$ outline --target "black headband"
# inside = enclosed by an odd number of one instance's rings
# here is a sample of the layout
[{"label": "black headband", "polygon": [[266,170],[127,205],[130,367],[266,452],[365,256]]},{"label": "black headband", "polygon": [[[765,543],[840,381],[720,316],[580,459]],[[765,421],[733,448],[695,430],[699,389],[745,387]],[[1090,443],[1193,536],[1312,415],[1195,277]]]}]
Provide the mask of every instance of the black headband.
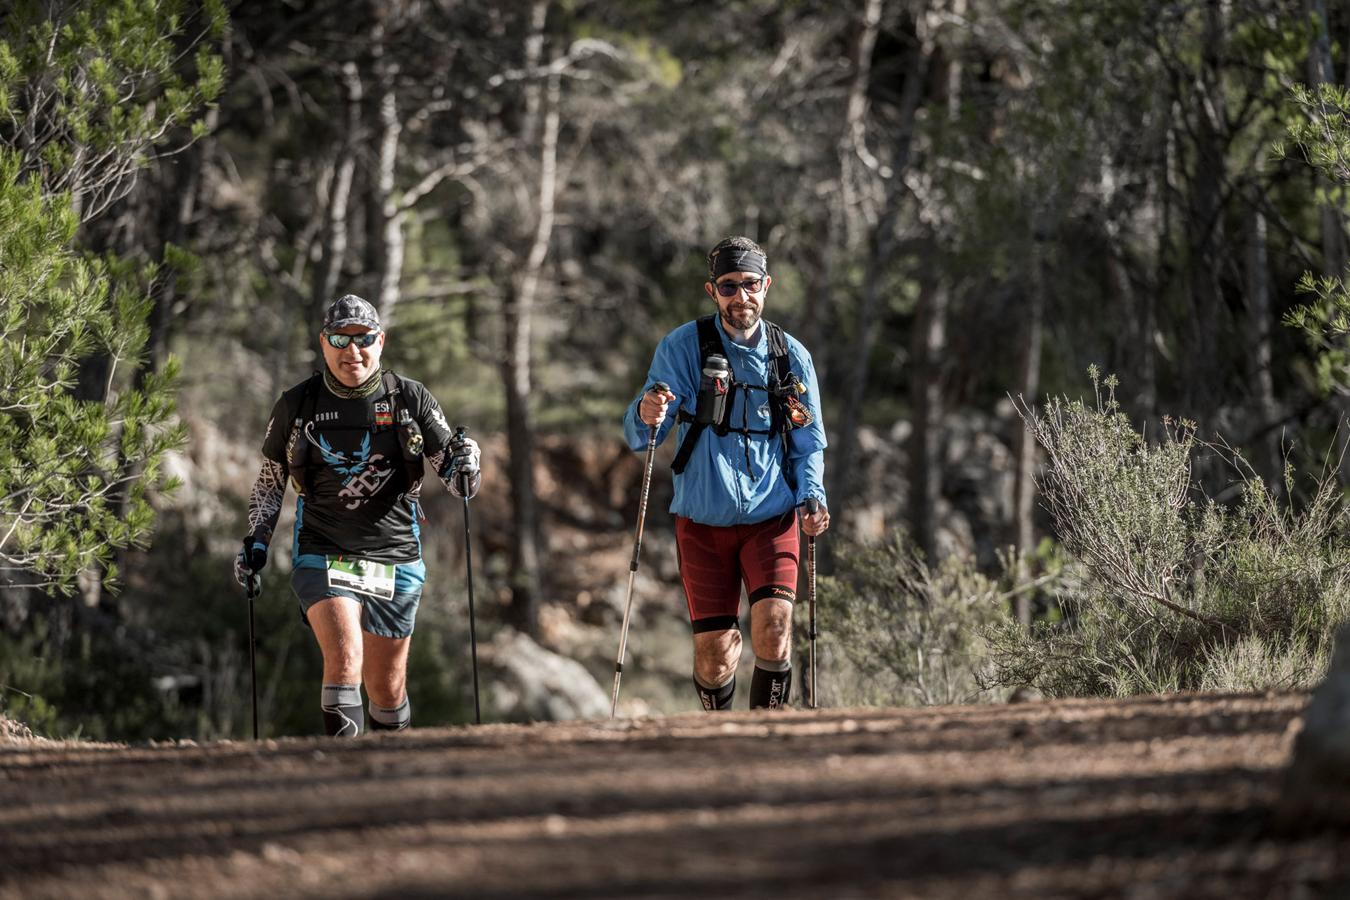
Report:
[{"label": "black headband", "polygon": [[752,272],[762,276],[767,275],[766,258],[763,254],[752,250],[730,247],[719,251],[713,256],[712,273],[713,281],[730,272]]}]

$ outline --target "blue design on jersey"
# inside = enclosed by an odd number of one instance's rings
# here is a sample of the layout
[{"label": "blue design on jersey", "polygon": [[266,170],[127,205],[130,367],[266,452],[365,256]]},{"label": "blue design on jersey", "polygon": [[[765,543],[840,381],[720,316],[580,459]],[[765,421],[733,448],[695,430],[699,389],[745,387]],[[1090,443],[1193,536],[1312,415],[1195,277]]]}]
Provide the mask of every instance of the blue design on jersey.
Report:
[{"label": "blue design on jersey", "polygon": [[361,447],[352,458],[333,449],[324,436],[320,435],[319,440],[319,447],[326,463],[332,467],[339,475],[346,476],[343,483],[344,487],[364,471],[368,464],[371,453],[371,437],[368,431],[363,438]]}]

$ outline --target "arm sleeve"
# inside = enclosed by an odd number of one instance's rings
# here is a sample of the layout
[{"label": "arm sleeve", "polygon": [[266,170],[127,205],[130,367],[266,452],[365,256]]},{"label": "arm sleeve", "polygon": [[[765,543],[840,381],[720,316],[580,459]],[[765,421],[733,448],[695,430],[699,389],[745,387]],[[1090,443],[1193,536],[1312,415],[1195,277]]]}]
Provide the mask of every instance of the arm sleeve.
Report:
[{"label": "arm sleeve", "polygon": [[283,504],[287,479],[287,440],[292,417],[289,407],[287,395],[283,394],[275,403],[267,426],[261,449],[264,460],[250,494],[248,513],[249,535],[264,544],[269,544]]},{"label": "arm sleeve", "polygon": [[677,398],[669,407],[667,416],[657,431],[656,444],[661,444],[676,425],[677,411],[682,408],[693,413],[696,402],[699,355],[696,327],[689,325],[675,330],[662,339],[656,350],[643,388],[626,410],[623,421],[625,439],[631,450],[645,451],[650,435],[650,428],[638,418],[638,408],[643,396],[658,382],[665,382]]},{"label": "arm sleeve", "polygon": [[789,454],[787,462],[796,484],[796,502],[799,506],[812,497],[828,508],[824,484],[824,453],[827,443],[822,416],[818,381],[811,356],[802,345],[794,340],[790,346],[790,359],[794,371],[800,372],[800,377],[807,390],[800,398],[810,411],[814,420],[809,425],[789,432]]},{"label": "arm sleeve", "polygon": [[251,536],[263,544],[269,544],[281,510],[286,489],[286,468],[282,464],[270,459],[265,459],[250,494],[248,514],[248,522]]}]

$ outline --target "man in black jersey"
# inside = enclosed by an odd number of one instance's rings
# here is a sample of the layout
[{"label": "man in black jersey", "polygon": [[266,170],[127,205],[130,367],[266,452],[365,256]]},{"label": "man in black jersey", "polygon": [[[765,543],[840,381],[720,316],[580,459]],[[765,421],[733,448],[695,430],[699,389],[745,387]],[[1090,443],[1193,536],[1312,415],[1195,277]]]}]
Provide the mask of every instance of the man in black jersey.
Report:
[{"label": "man in black jersey", "polygon": [[322,713],[328,735],[356,736],[366,724],[359,687],[366,685],[371,730],[401,730],[412,720],[405,682],[409,645],[426,571],[421,557],[419,500],[424,460],[455,495],[473,497],[480,485],[479,448],[472,439],[455,439],[434,396],[420,383],[380,368],[385,337],[375,308],[356,295],[345,295],[328,306],[320,338],[326,369],[284,392],[274,407],[262,447],[264,462],[249,499],[249,533],[234,566],[240,584],[264,567],[289,478],[298,493],[291,583],[323,654]]}]

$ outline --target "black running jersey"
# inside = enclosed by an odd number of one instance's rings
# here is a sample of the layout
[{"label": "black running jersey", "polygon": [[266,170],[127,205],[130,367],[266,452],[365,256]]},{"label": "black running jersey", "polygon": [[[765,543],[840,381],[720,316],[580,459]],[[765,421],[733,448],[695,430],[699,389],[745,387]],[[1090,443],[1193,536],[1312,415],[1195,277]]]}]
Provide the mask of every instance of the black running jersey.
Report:
[{"label": "black running jersey", "polygon": [[[420,556],[416,507],[419,484],[412,484],[402,454],[392,399],[383,387],[367,398],[339,399],[319,381],[312,419],[297,424],[309,379],[283,393],[275,404],[262,447],[263,456],[287,467],[292,442],[307,442],[308,492],[297,501],[296,535],[299,554],[348,555],[384,562],[412,562]],[[421,383],[401,377],[401,405],[408,410],[422,431],[425,457],[447,449],[452,435],[437,401]]]}]

